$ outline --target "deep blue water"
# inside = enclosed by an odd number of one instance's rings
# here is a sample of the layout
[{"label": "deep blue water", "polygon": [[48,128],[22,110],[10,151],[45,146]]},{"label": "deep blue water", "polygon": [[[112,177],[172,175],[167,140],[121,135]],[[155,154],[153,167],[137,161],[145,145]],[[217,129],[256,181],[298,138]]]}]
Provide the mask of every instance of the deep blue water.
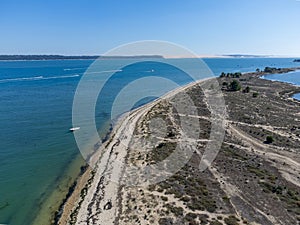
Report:
[{"label": "deep blue water", "polygon": [[[78,83],[84,72],[94,62],[89,60],[64,60],[62,61],[4,61],[0,62],[0,164],[0,223],[17,225],[30,224],[38,212],[40,205],[48,194],[57,186],[58,179],[66,168],[79,153],[74,137],[68,130],[72,125],[72,109],[73,97]],[[181,86],[191,81],[183,72],[169,65],[147,62],[126,67],[114,74],[107,87],[102,92],[103,99],[97,103],[95,114],[98,129],[101,130],[109,119],[112,102],[124,85],[139,78],[150,76],[161,76],[174,81]],[[244,59],[204,59],[217,77],[222,72],[244,72],[253,71],[257,68],[262,69],[267,66],[282,67],[293,67],[297,66],[292,59],[252,58]],[[178,60],[192,67],[194,59],[170,59],[170,62]],[[292,76],[290,81],[300,84],[300,76],[289,74],[288,77]],[[92,89],[94,80],[101,79],[101,74],[90,76]],[[146,98],[133,105],[140,105],[150,100]],[[106,60],[108,64],[112,65],[119,62],[116,60]],[[140,86],[137,91],[145,91],[148,87]],[[279,76],[285,76],[284,80],[288,80],[285,74]]]}]

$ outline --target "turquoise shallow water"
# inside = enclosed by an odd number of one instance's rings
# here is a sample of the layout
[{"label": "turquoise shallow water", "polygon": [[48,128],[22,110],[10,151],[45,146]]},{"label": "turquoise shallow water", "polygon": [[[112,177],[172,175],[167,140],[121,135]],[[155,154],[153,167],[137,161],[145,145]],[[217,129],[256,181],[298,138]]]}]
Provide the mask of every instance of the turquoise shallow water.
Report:
[{"label": "turquoise shallow water", "polygon": [[[61,61],[30,61],[0,62],[0,162],[0,223],[17,225],[30,224],[39,211],[42,203],[50,192],[57,187],[61,175],[79,153],[74,137],[68,130],[72,125],[72,103],[77,84],[84,72],[93,61],[89,60],[63,60]],[[95,115],[98,129],[102,131],[110,116],[110,109],[114,98],[124,85],[136,79],[147,76],[161,76],[175,81],[178,85],[184,85],[192,80],[180,71],[170,66],[149,62],[130,66],[117,73],[110,81],[111,86],[104,91],[104,99],[97,104]],[[292,59],[255,58],[251,59],[204,59],[217,76],[222,72],[242,72],[253,71],[257,68],[262,69],[266,66],[283,67],[292,67],[297,66]],[[192,66],[194,59],[171,59],[178,60]],[[107,60],[107,64],[115,64],[117,60]],[[90,77],[96,80],[101,78],[101,75]],[[149,99],[143,99],[138,105],[149,101]]]}]

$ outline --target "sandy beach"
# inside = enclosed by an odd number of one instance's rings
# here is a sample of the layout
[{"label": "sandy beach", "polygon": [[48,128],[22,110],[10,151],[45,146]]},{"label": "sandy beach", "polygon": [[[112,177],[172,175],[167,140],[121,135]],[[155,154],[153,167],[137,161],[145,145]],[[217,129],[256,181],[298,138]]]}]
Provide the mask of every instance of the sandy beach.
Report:
[{"label": "sandy beach", "polygon": [[204,79],[178,88],[170,92],[158,99],[132,111],[122,116],[116,124],[108,140],[104,143],[101,146],[91,158],[92,163],[97,165],[96,166],[95,170],[88,169],[83,175],[78,178],[77,184],[72,194],[64,205],[62,214],[59,220],[58,224],[96,224],[113,224],[118,215],[118,207],[116,207],[119,203],[118,194],[118,190],[120,186],[120,181],[124,167],[125,160],[127,153],[127,147],[131,140],[137,122],[149,112],[153,106],[154,106],[164,99],[167,99],[193,86],[198,85],[211,79]]}]

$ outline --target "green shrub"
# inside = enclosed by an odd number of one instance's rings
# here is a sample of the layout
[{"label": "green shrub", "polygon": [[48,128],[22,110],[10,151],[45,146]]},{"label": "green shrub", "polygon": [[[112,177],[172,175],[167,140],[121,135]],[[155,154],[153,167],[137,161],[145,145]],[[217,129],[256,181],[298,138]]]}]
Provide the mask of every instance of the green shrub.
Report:
[{"label": "green shrub", "polygon": [[185,217],[186,221],[192,221],[197,218],[197,214],[193,213],[187,213]]},{"label": "green shrub", "polygon": [[239,91],[241,88],[241,84],[238,82],[240,81],[234,80],[230,83],[230,90],[233,91]]},{"label": "green shrub", "polygon": [[209,225],[224,225],[222,223],[217,220],[213,221],[211,221]]},{"label": "green shrub", "polygon": [[233,216],[229,216],[229,217],[224,219],[225,224],[228,225],[239,225],[238,222],[239,221],[236,217],[232,215]]},{"label": "green shrub", "polygon": [[173,219],[171,218],[160,218],[158,223],[160,224],[158,225],[172,225],[173,223]]},{"label": "green shrub", "polygon": [[264,72],[267,73],[275,73],[279,70],[280,72],[281,69],[280,68],[270,67],[265,67]]},{"label": "green shrub", "polygon": [[245,93],[249,93],[250,91],[250,87],[248,86],[242,91]]},{"label": "green shrub", "polygon": [[265,143],[270,144],[274,142],[274,138],[271,136],[267,136],[266,139]]},{"label": "green shrub", "polygon": [[164,196],[161,196],[161,199],[164,201],[168,201],[168,197]]}]

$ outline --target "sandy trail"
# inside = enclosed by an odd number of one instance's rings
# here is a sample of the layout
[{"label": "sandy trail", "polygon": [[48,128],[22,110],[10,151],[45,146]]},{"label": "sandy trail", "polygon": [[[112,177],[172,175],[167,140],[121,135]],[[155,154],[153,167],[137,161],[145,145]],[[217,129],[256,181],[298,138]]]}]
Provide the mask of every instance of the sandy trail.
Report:
[{"label": "sandy trail", "polygon": [[231,123],[232,124],[237,124],[245,126],[260,128],[262,128],[266,130],[281,136],[288,137],[288,138],[291,137],[294,139],[299,141],[300,139],[297,135],[290,133],[287,132],[287,129],[289,128],[283,127],[278,127],[269,125],[255,124],[251,124],[243,122],[236,121],[232,121],[228,120],[227,122]]},{"label": "sandy trail", "polygon": [[274,146],[270,146],[263,144],[259,141],[251,137],[232,125],[229,125],[229,130],[233,136],[237,137],[245,144],[250,147],[248,150],[251,151],[251,147],[254,151],[254,152],[262,156],[266,160],[273,164],[275,163],[277,167],[285,179],[300,187],[300,181],[299,177],[300,171],[300,160],[299,155],[291,153],[284,151],[274,151]]},{"label": "sandy trail", "polygon": [[[226,177],[224,177],[224,175],[219,173],[216,168],[210,167],[208,168],[213,175],[219,183],[222,189],[226,194],[228,196],[231,198],[236,197],[236,196],[240,198],[240,200],[244,202],[244,204],[245,204],[252,208],[258,214],[262,215],[268,221],[272,224],[277,224],[275,219],[270,215],[268,215],[256,207],[253,207],[251,203],[245,199],[242,195],[241,190],[240,190],[235,186],[226,181]],[[234,209],[237,216],[241,218],[242,218],[242,216],[238,207],[236,207],[234,203],[231,200],[231,203]]]}]

